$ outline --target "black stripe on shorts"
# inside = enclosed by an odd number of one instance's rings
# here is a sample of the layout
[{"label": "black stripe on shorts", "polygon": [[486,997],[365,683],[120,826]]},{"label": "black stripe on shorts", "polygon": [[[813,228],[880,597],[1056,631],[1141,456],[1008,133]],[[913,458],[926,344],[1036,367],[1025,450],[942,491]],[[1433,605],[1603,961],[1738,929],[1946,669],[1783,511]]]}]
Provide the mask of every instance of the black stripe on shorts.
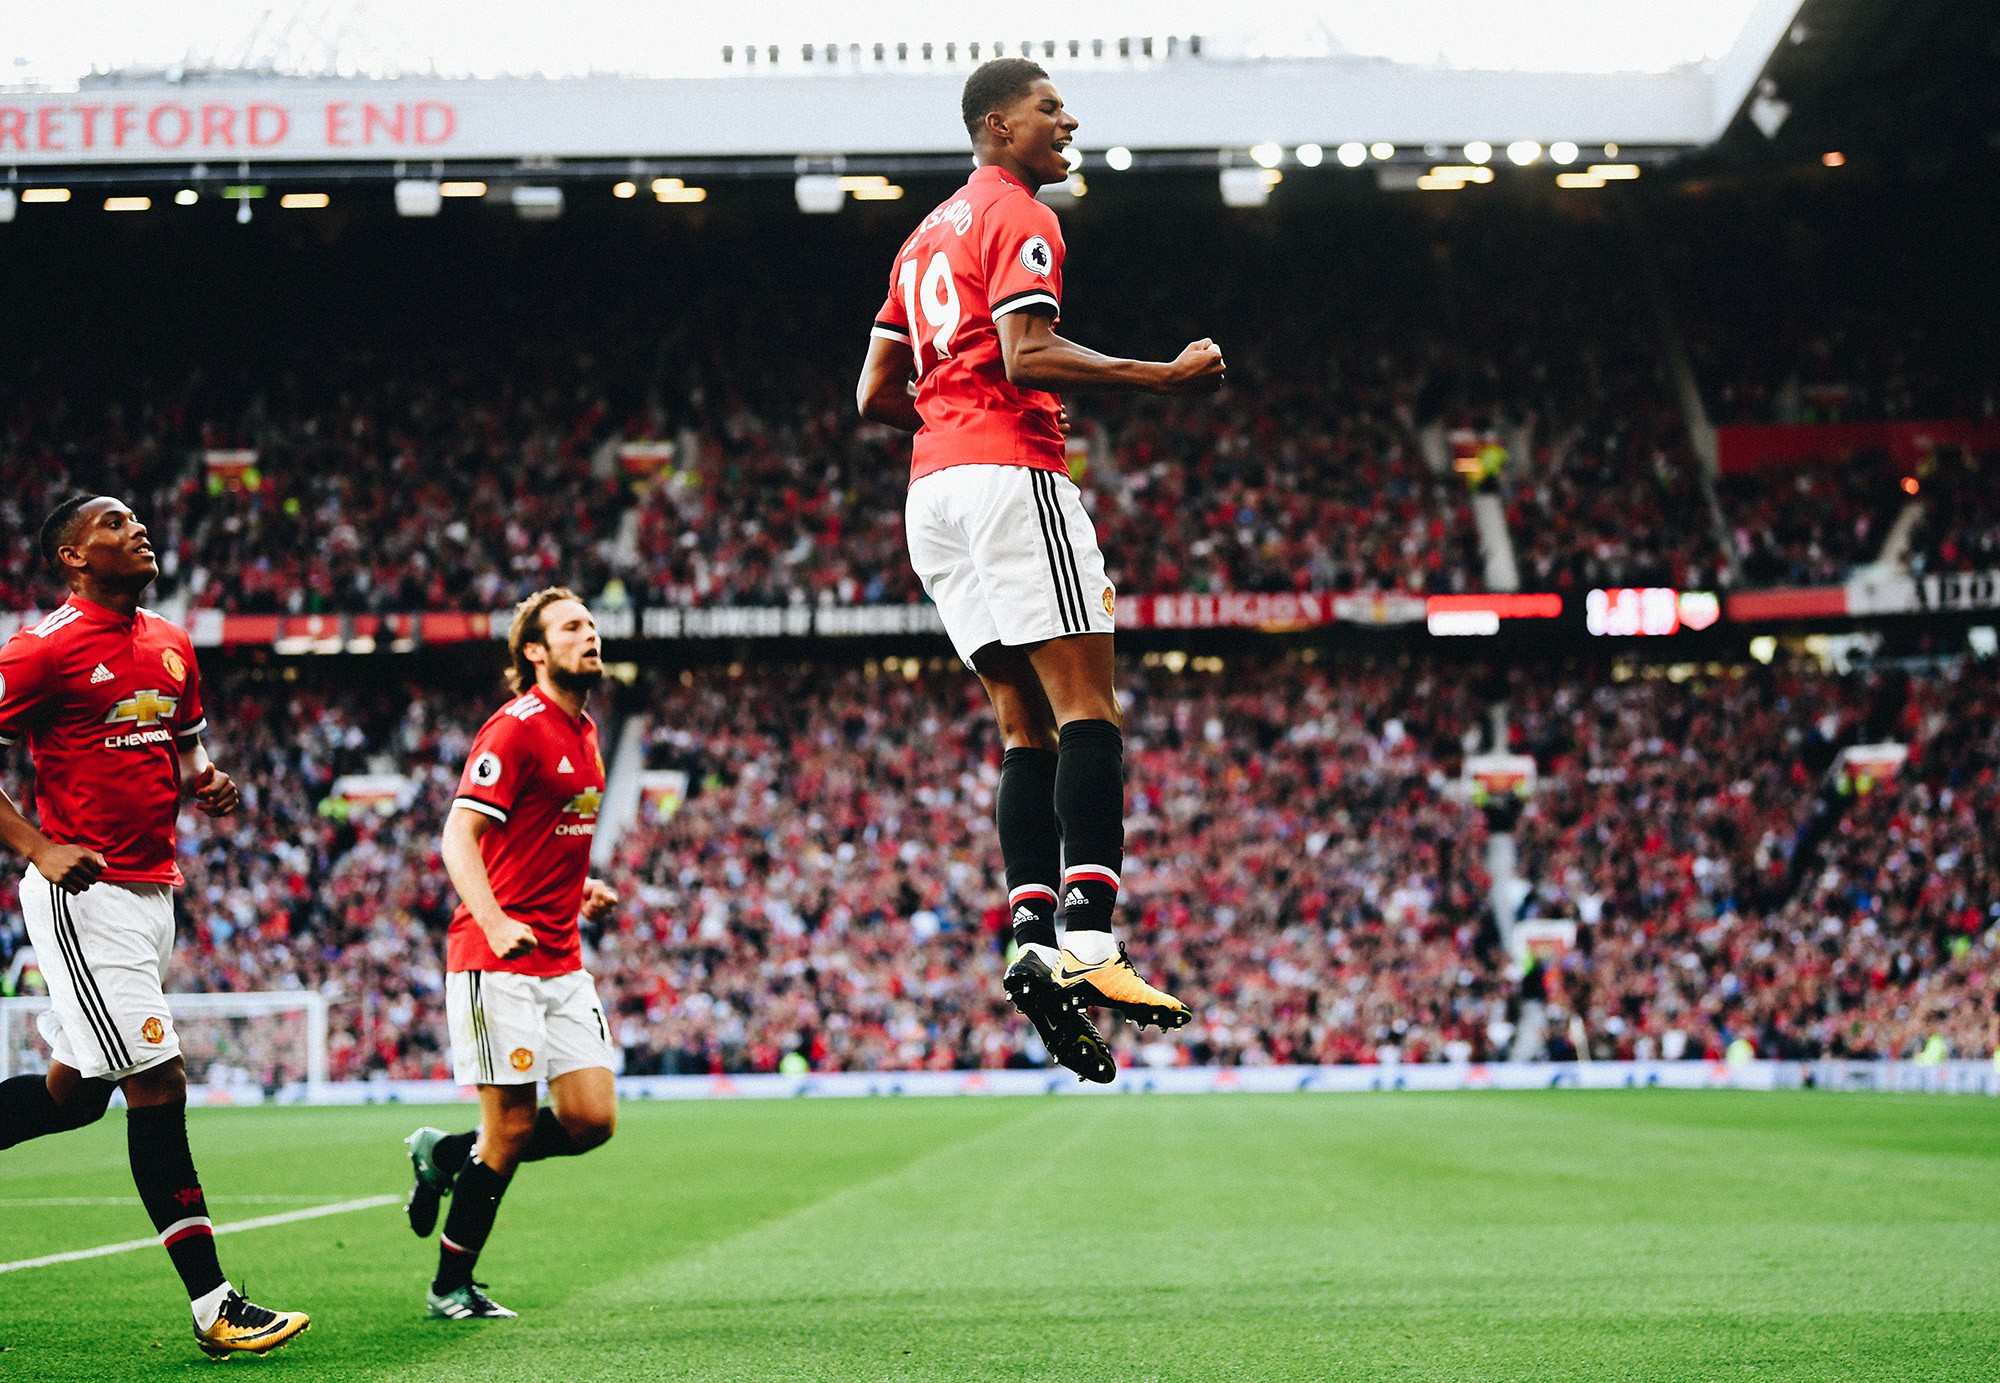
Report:
[{"label": "black stripe on shorts", "polygon": [[59,947],[71,973],[71,979],[76,988],[81,1006],[110,1068],[120,1070],[133,1064],[129,1052],[117,1030],[107,1003],[84,957],[80,936],[64,892],[52,882],[50,886],[55,930]]},{"label": "black stripe on shorts", "polygon": [[[1032,482],[1055,535],[1049,543],[1052,571],[1059,597],[1068,596],[1063,620],[1066,632],[1085,633],[1089,626],[1087,609],[1054,475],[1046,470],[1031,470]],[[1070,630],[1070,620],[1073,611],[1075,628]]]}]

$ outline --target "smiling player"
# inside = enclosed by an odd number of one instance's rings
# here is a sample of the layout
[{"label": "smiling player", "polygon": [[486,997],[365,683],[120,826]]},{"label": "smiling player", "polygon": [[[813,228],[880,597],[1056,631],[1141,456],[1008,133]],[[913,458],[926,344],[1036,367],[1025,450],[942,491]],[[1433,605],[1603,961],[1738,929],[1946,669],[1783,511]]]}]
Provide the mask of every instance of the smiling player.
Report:
[{"label": "smiling player", "polygon": [[183,881],[175,860],[177,812],[184,794],[208,817],[230,816],[241,805],[237,785],[211,763],[200,736],[206,725],[193,645],[186,632],[137,604],[160,571],[145,526],[115,498],[77,496],[51,510],[40,531],[43,556],[72,592],[61,607],[15,635],[0,652],[0,745],[26,738],[35,767],[39,829],[0,792],[0,840],[29,861],[19,900],[52,1003],[39,1025],[54,1054],[46,1076],[24,1075],[0,1083],[0,1148],[90,1124],[103,1115],[115,1087],[126,1094],[128,1157],[140,1198],[189,1294],[197,1343],[210,1356],[269,1352],[309,1328],[305,1313],[271,1311],[244,1299],[223,1275],[186,1132],[186,1068],[162,987],[176,931],[172,890]]},{"label": "smiling player", "polygon": [[[592,978],[582,967],[578,914],[596,917],[616,906],[617,893],[587,873],[606,778],[595,724],[584,707],[604,675],[598,630],[586,606],[567,588],[538,591],[517,605],[509,634],[509,684],[520,693],[486,721],[473,742],[441,843],[444,863],[461,900],[448,936],[447,1014],[457,1079],[478,1086],[482,1115],[477,1133],[420,1128],[407,1141],[416,1176],[407,1212],[416,1234],[430,1234],[443,1196],[453,1196],[427,1306],[432,1318],[503,1319],[517,1315],[488,1298],[471,1276],[517,1164],[580,1154],[607,1142],[616,1126],[616,1094],[608,1032]],[[538,1081],[547,1080],[552,1107],[538,1108]]]},{"label": "smiling player", "polygon": [[[1041,66],[1022,59],[1000,59],[977,68],[963,88],[961,111],[979,165],[966,185],[929,214],[898,251],[856,392],[861,415],[916,434],[905,524],[911,559],[959,654],[987,689],[1006,746],[996,812],[1019,958],[1006,974],[1005,989],[1059,1061],[1086,1080],[1109,1082],[1116,1067],[1085,1006],[1107,1007],[1136,1022],[1181,1027],[1191,1017],[1185,1005],[1139,978],[1110,931],[1123,860],[1122,723],[1113,683],[1114,596],[1087,512],[1069,475],[1058,391],[1068,389],[1195,393],[1220,387],[1225,363],[1212,340],[1192,342],[1170,363],[1106,357],[1059,337],[1064,246],[1057,218],[1033,193],[1070,176],[1066,153],[1078,124]],[[1060,947],[1054,921],[1059,899],[1065,920]]]}]

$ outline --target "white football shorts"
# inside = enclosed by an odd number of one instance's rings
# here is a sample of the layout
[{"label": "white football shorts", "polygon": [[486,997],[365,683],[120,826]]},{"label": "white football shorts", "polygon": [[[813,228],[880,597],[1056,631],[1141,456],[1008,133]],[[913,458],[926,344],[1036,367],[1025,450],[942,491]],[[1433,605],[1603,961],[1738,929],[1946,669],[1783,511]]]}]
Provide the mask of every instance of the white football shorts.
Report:
[{"label": "white football shorts", "polygon": [[940,469],[913,481],[906,502],[906,535],[913,567],[935,605],[961,659],[971,668],[975,652],[991,644],[1031,645],[1067,635],[1113,632],[1115,601],[1091,520],[1075,484],[1066,476],[1018,465],[964,464]]},{"label": "white football shorts", "polygon": [[447,974],[447,1013],[456,1080],[465,1085],[529,1084],[593,1066],[615,1071],[607,1027],[591,974],[581,969],[551,978],[499,971],[457,971]]},{"label": "white football shorts", "polygon": [[52,1007],[39,1015],[37,1025],[55,1060],[87,1077],[119,1080],[179,1057],[180,1045],[163,989],[176,929],[169,885],[99,882],[78,895],[62,891],[30,865],[20,887],[20,903],[37,963],[49,986]]}]

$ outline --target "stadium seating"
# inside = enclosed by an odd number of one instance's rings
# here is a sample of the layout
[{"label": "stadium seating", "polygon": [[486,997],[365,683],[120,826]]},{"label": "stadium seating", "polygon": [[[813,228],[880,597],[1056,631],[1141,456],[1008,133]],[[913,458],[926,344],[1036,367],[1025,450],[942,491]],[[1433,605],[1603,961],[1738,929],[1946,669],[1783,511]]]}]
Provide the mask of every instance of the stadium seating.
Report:
[{"label": "stadium seating", "polygon": [[[1516,827],[1528,915],[1576,921],[1578,944],[1525,985],[1486,915],[1485,817],[1450,789],[1482,714],[1458,668],[1235,659],[1221,672],[1129,668],[1129,858],[1123,908],[1136,959],[1189,999],[1197,1020],[1172,1037],[1113,1031],[1128,1064],[1481,1060],[1514,1053],[1524,998],[1545,1004],[1550,1055],[1717,1057],[1738,1036],[1767,1054],[1912,1054],[1934,1034],[1968,1055],[1991,1044],[1988,988],[2000,935],[1991,903],[2000,817],[2000,688],[1991,663],[1871,677],[1752,667],[1689,681],[1589,672],[1515,677],[1506,690],[1513,746],[1543,763],[1543,786]],[[769,1070],[794,1049],[819,1069],[941,1069],[1035,1063],[1042,1054],[997,989],[1003,894],[990,819],[999,750],[971,680],[951,667],[693,670],[650,687],[651,763],[689,773],[687,804],[625,837],[610,873],[625,898],[590,952],[630,1072]],[[317,986],[336,997],[336,1076],[445,1074],[440,942],[452,901],[436,856],[437,829],[486,696],[234,677],[217,691],[216,752],[246,782],[246,814],[222,826],[187,823],[183,933],[172,985],[219,990]],[[1913,757],[1902,777],[1822,820],[1826,772],[1840,746],[1873,737],[1907,738]],[[327,795],[337,775],[389,767],[409,777],[415,795],[384,818]],[[0,926],[0,958],[22,941],[17,916]]]}]

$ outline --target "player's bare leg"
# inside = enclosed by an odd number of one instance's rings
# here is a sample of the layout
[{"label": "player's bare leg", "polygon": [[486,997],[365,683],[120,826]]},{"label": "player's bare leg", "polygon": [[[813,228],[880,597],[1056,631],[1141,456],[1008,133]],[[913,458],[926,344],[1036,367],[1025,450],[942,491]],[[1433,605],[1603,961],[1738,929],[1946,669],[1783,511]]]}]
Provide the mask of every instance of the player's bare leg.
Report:
[{"label": "player's bare leg", "polygon": [[[515,1164],[584,1154],[607,1142],[615,1132],[617,1113],[615,1078],[609,1069],[590,1067],[566,1073],[549,1081],[551,1104],[535,1112],[529,1135],[513,1158]],[[427,1237],[435,1226],[440,1200],[449,1193],[484,1128],[454,1135],[429,1127],[417,1129],[406,1141],[415,1170],[415,1184],[406,1209],[418,1237]]]},{"label": "player's bare leg", "polygon": [[1141,979],[1110,930],[1123,864],[1123,759],[1122,716],[1115,693],[1113,635],[1082,634],[1051,640],[1036,646],[1027,654],[1058,725],[1058,763],[1055,778],[1055,809],[1062,828],[1064,936],[1054,979],[1065,991],[1080,994],[1089,1005],[1112,1009],[1133,1022],[1178,1029],[1192,1017],[1185,1004]]},{"label": "player's bare leg", "polygon": [[1060,962],[1055,925],[1061,867],[1061,833],[1055,809],[1058,730],[1054,712],[1027,653],[994,643],[976,653],[974,663],[993,705],[1005,748],[996,812],[1018,956],[1005,974],[1005,989],[1013,1003],[1034,1025],[1051,1057],[1083,1079],[1104,1083],[1116,1077],[1115,1061],[1077,994],[1065,993],[1053,978]]}]

